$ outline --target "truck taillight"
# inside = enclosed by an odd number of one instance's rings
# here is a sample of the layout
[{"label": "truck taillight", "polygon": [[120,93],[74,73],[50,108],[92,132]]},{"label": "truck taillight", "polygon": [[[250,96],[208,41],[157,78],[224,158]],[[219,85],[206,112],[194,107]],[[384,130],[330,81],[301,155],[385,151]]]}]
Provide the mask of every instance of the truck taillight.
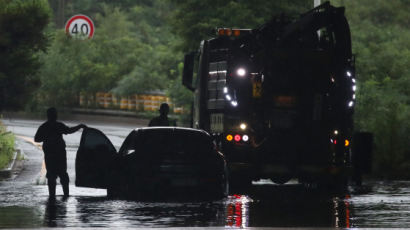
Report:
[{"label": "truck taillight", "polygon": [[249,136],[245,134],[243,135],[239,134],[231,135],[233,134],[229,134],[226,136],[226,140],[230,142],[233,140],[236,142],[242,142],[240,141],[247,142],[249,141]]}]

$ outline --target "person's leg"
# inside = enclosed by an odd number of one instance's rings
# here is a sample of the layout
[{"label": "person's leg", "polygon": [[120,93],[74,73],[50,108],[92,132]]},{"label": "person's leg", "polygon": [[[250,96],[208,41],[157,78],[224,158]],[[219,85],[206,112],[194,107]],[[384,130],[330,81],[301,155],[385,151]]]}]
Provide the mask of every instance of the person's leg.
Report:
[{"label": "person's leg", "polygon": [[62,184],[64,196],[69,196],[69,177],[67,172],[63,172],[65,173],[61,173],[60,178],[60,183]]},{"label": "person's leg", "polygon": [[55,197],[56,193],[56,183],[57,175],[56,175],[52,173],[47,172],[46,178],[47,176],[47,181],[49,193],[49,195],[51,198]]},{"label": "person's leg", "polygon": [[69,177],[67,171],[67,166],[66,153],[65,148],[63,151],[59,152],[58,156],[58,160],[56,162],[56,166],[59,173],[58,174],[59,178],[60,176],[60,182],[62,186],[64,195],[66,197],[70,196],[69,195]]},{"label": "person's leg", "polygon": [[58,174],[55,165],[55,160],[52,156],[54,155],[52,154],[44,148],[45,158],[44,157],[46,169],[47,171],[46,175],[49,193],[50,198],[55,198],[56,192],[56,181]]}]

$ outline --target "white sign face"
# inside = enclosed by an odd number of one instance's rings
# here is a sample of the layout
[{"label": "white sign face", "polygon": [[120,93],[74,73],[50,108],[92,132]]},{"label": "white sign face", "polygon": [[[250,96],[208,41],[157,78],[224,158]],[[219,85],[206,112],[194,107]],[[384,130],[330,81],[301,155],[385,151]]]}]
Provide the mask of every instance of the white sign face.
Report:
[{"label": "white sign face", "polygon": [[76,38],[85,39],[90,39],[93,37],[94,33],[94,25],[91,19],[88,17],[84,15],[75,15],[68,20],[65,27],[66,33],[72,37]]}]

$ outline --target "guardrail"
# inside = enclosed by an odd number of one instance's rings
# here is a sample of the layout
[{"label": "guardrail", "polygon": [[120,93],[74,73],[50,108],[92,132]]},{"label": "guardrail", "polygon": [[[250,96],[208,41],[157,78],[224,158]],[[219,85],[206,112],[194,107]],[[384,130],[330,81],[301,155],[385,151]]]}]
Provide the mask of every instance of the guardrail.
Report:
[{"label": "guardrail", "polygon": [[175,113],[180,114],[184,112],[183,107],[175,107],[170,98],[164,95],[154,94],[136,94],[128,96],[118,96],[114,94],[110,93],[99,92],[94,95],[80,94],[79,99],[79,103],[80,107],[93,107],[109,109],[114,109],[134,111],[158,111],[161,104],[164,103],[168,103],[171,109]]}]

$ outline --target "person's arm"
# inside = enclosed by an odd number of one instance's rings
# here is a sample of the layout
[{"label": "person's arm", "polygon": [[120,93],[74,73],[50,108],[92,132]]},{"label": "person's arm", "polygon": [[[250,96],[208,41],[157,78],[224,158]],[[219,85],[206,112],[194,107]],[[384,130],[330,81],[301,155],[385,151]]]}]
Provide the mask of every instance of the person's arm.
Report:
[{"label": "person's arm", "polygon": [[86,128],[87,126],[83,124],[79,124],[79,125],[72,127],[68,127],[64,125],[65,127],[64,132],[62,133],[66,134],[70,134],[75,132],[82,128]]},{"label": "person's arm", "polygon": [[34,137],[34,141],[37,142],[43,142],[45,138],[44,132],[44,128],[43,125],[41,125],[36,132],[35,136]]}]

